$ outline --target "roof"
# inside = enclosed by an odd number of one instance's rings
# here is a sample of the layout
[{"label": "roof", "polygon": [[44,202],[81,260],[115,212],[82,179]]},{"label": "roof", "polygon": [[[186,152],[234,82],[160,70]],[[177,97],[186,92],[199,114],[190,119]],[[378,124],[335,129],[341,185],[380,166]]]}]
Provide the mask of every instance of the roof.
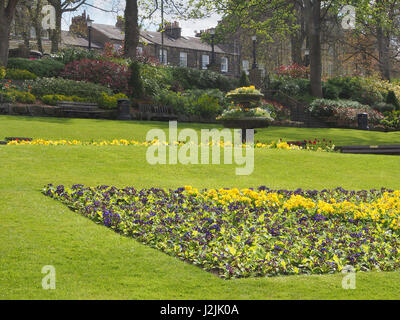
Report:
[{"label": "roof", "polygon": [[[212,47],[210,44],[203,42],[201,38],[183,36],[177,39],[172,38],[164,34],[164,45],[168,47],[173,47],[178,48],[212,52]],[[143,30],[141,33],[141,37],[151,42],[161,45],[162,39],[162,33],[160,32],[147,31]],[[215,52],[225,54],[223,53],[228,53],[220,48],[218,45],[215,45]]]},{"label": "roof", "polygon": [[[89,43],[87,39],[80,37],[74,35],[67,31],[62,30],[61,33],[61,41],[64,45],[71,46],[75,46],[87,48],[89,45]],[[98,49],[102,48],[92,42],[91,44],[92,48]]]},{"label": "roof", "polygon": [[[205,51],[212,52],[212,48],[210,44],[203,42],[200,38],[183,36],[177,39],[174,39],[164,34],[164,45],[167,47],[171,47],[201,51]],[[124,32],[115,26],[102,24],[93,24],[93,28],[102,33],[106,36],[111,40],[124,41]],[[161,32],[158,32],[142,30],[140,40],[141,42],[150,43],[161,45],[162,39]],[[233,54],[226,51],[217,45],[215,45],[215,52],[223,54]]]}]

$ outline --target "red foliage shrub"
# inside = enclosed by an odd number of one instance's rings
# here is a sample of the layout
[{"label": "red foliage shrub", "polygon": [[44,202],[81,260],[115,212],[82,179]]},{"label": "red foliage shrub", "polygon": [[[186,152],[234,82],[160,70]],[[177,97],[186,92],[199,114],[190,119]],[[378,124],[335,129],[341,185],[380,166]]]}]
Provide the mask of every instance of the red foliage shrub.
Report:
[{"label": "red foliage shrub", "polygon": [[67,65],[62,75],[65,78],[77,81],[83,81],[95,83],[108,87],[117,92],[121,92],[129,94],[128,81],[130,74],[128,67],[108,61],[84,59],[85,60],[75,61]]},{"label": "red foliage shrub", "polygon": [[275,69],[276,73],[280,76],[287,76],[293,78],[299,79],[300,78],[307,79],[309,76],[310,68],[308,67],[302,66],[295,64],[291,64],[293,65],[289,65],[285,66],[283,65]]}]

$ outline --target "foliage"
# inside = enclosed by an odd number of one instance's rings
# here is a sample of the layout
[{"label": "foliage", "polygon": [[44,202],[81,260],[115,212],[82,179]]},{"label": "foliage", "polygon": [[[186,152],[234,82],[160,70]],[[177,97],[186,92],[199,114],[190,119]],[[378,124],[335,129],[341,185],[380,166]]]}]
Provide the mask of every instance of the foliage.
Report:
[{"label": "foliage", "polygon": [[154,66],[150,64],[141,64],[141,75],[146,95],[151,96],[155,96],[162,91],[170,88],[173,80],[170,68],[165,66]]},{"label": "foliage", "polygon": [[128,92],[128,80],[130,75],[127,67],[108,61],[95,60],[83,59],[84,60],[75,61],[66,65],[65,69],[62,75],[65,78],[77,81],[85,81],[103,85],[112,89],[116,92]]},{"label": "foliage", "polygon": [[386,103],[389,104],[393,105],[396,109],[396,110],[400,110],[400,103],[398,98],[393,90],[389,90],[386,100]]},{"label": "foliage", "polygon": [[34,80],[38,77],[33,73],[31,72],[26,70],[14,69],[7,69],[6,74],[6,79],[17,80]]},{"label": "foliage", "polygon": [[113,95],[109,95],[105,92],[101,92],[98,98],[94,98],[74,96],[56,95],[46,95],[41,97],[41,101],[49,105],[53,105],[54,106],[58,104],[58,102],[62,101],[79,102],[97,103],[100,108],[105,109],[116,109],[118,104],[118,99],[127,99],[126,95],[121,93]]},{"label": "foliage", "polygon": [[54,59],[61,62],[66,65],[72,62],[86,59],[93,60],[99,59],[100,55],[97,51],[73,47],[69,48],[64,48],[60,50],[57,54],[53,55]]},{"label": "foliage", "polygon": [[394,105],[383,102],[381,102],[372,106],[373,109],[377,111],[382,113],[395,111],[395,107]]},{"label": "foliage", "polygon": [[73,210],[107,227],[167,253],[200,266],[208,271],[215,271],[224,278],[232,278],[250,276],[269,276],[294,274],[322,274],[340,272],[347,265],[351,265],[357,271],[392,271],[400,268],[400,239],[399,235],[400,221],[400,191],[379,190],[363,191],[349,191],[341,189],[319,191],[305,191],[271,190],[265,187],[254,189],[213,189],[200,191],[189,186],[175,190],[151,189],[138,190],[128,187],[123,189],[107,186],[86,189],[83,185],[75,185],[71,188],[49,185],[43,189],[43,193],[66,204]]},{"label": "foliage", "polygon": [[242,70],[241,75],[239,82],[239,86],[242,87],[249,87],[250,85],[250,81],[245,71],[243,71]]},{"label": "foliage", "polygon": [[101,108],[106,109],[116,109],[118,105],[118,100],[123,99],[128,99],[128,98],[125,94],[121,93],[120,93],[113,95],[108,95],[107,93],[103,92],[102,92],[100,96],[96,101]]},{"label": "foliage", "polygon": [[0,80],[4,79],[6,75],[6,69],[2,66],[0,66]]},{"label": "foliage", "polygon": [[56,106],[60,101],[79,102],[94,102],[92,101],[87,101],[91,99],[88,99],[76,96],[55,95],[45,95],[40,98],[40,99],[42,102],[48,105]]},{"label": "foliage", "polygon": [[17,102],[27,104],[34,104],[36,101],[36,97],[32,94],[28,92],[15,90],[13,89],[14,90],[9,90],[5,92],[0,92],[3,98],[2,98],[4,102],[14,103]]},{"label": "foliage", "polygon": [[24,85],[26,89],[30,88],[33,94],[39,97],[46,95],[58,95],[73,96],[84,97],[92,99],[96,99],[100,97],[102,92],[105,92],[111,96],[112,92],[109,88],[97,84],[81,81],[77,81],[59,78],[40,78],[35,80],[26,81]]},{"label": "foliage", "polygon": [[141,75],[141,66],[139,62],[135,61],[133,61],[130,65],[130,76],[128,82],[129,87],[133,97],[138,99],[143,98],[145,92],[143,83]]},{"label": "foliage", "polygon": [[8,61],[8,69],[15,69],[26,70],[34,74],[39,77],[53,77],[57,76],[64,70],[65,66],[62,62],[51,59],[47,59],[33,60],[21,58],[10,58]]},{"label": "foliage", "polygon": [[223,114],[216,119],[227,120],[231,119],[250,118],[266,118],[271,121],[273,121],[274,120],[269,110],[261,107],[246,109],[248,108],[243,108],[239,106],[232,105],[222,113]]},{"label": "foliage", "polygon": [[232,90],[238,86],[238,80],[234,78],[229,78],[224,76],[219,73],[208,70],[201,70],[192,68],[180,67],[170,67],[171,72],[173,81],[178,83],[182,88],[186,90],[191,89],[218,89],[225,92]]},{"label": "foliage", "polygon": [[385,127],[393,130],[400,131],[400,111],[392,111],[394,112],[389,112],[385,113],[385,118],[381,120],[381,124],[385,126]]},{"label": "foliage", "polygon": [[310,80],[308,79],[303,79],[299,78],[299,79],[287,77],[271,77],[271,81],[270,86],[271,90],[279,90],[291,96],[297,96],[302,95],[309,94],[311,89],[310,84]]},{"label": "foliage", "polygon": [[[339,99],[347,99],[357,101],[363,104],[372,105],[380,102],[384,102],[389,89],[393,86],[387,82],[380,80],[370,78],[354,77],[338,77],[327,80],[327,85],[336,87],[339,91]],[[400,90],[400,86],[399,88],[396,90]]]},{"label": "foliage", "polygon": [[311,103],[307,109],[313,116],[320,117],[329,117],[333,120],[352,121],[356,121],[358,114],[363,113],[367,113],[369,117],[369,121],[374,124],[378,123],[383,119],[383,115],[379,112],[374,110],[367,105],[363,105],[356,101],[344,100],[334,100],[318,99]]},{"label": "foliage", "polygon": [[241,87],[231,91],[227,93],[226,97],[230,99],[234,98],[236,96],[252,96],[261,97],[263,96],[262,93],[253,86],[248,86],[250,87]]},{"label": "foliage", "polygon": [[171,92],[173,91],[164,90],[157,95],[155,99],[158,103],[169,106],[173,108],[176,114],[191,116],[200,116],[207,119],[214,118],[222,112],[222,107],[219,102],[220,100],[216,97],[210,96],[206,93],[199,95],[198,91],[193,94],[185,93],[186,94]]},{"label": "foliage", "polygon": [[309,67],[302,66],[295,64],[291,64],[293,65],[286,65],[288,66],[283,65],[275,69],[276,74],[280,77],[288,77],[296,79],[309,79],[310,69]]}]

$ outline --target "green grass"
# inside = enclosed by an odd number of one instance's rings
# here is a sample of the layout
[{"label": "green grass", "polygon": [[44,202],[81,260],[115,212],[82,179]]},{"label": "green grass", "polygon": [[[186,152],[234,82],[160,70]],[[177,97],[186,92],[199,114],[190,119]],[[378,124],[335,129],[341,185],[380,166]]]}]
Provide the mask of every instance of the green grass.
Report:
[{"label": "green grass", "polygon": [[[400,299],[400,272],[386,273],[357,273],[357,290],[344,290],[341,286],[343,275],[301,276],[223,280],[192,265],[188,264],[115,233],[71,211],[63,205],[40,194],[41,187],[48,183],[70,185],[78,183],[93,186],[101,184],[123,186],[175,188],[189,184],[199,188],[212,187],[247,187],[265,185],[276,188],[305,188],[320,189],[340,186],[350,189],[366,189],[383,187],[400,188],[400,171],[399,158],[394,156],[352,155],[275,150],[256,150],[255,172],[249,177],[234,176],[235,165],[205,166],[151,166],[146,163],[144,147],[125,147],[63,146],[55,147],[33,146],[0,146],[0,299],[333,299]],[[28,136],[52,139],[66,138],[84,141],[119,138],[132,138],[143,140],[148,129],[167,126],[162,123],[149,123],[4,117],[0,117],[0,136]],[[306,138],[325,137],[338,143],[359,144],[398,143],[400,135],[343,130],[276,128],[270,128],[257,133],[260,137],[273,140],[279,137],[296,140]],[[41,287],[41,268],[46,265],[55,265],[57,273],[57,290],[44,291]],[[189,125],[200,130],[201,125]]]},{"label": "green grass", "polygon": [[[85,141],[95,140],[128,139],[136,138],[141,141],[145,141],[147,131],[154,128],[168,129],[168,123],[162,122],[115,121],[93,120],[58,118],[43,118],[0,116],[0,139],[3,136],[27,136],[35,138],[52,139],[75,139]],[[364,145],[389,144],[400,144],[400,132],[382,133],[384,132],[366,132],[357,130],[335,129],[293,128],[285,127],[273,127],[265,129],[258,129],[255,139],[264,142],[276,141],[281,139],[285,141],[311,139],[317,138],[331,140],[337,145],[355,145],[360,144]],[[179,128],[189,127],[199,131],[202,129],[223,128],[217,125],[203,124],[192,124],[188,125],[180,123]]]}]

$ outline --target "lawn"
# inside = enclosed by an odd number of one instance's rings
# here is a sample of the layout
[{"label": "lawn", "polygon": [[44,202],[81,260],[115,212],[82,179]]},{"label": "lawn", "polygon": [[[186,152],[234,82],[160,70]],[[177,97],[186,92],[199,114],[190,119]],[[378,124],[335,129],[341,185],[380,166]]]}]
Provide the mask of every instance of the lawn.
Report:
[{"label": "lawn", "polygon": [[[114,232],[72,212],[62,204],[40,194],[41,188],[48,183],[71,185],[79,183],[91,186],[102,185],[175,188],[190,185],[199,188],[232,187],[254,187],[265,185],[274,188],[296,189],[301,188],[319,189],[341,187],[349,189],[367,189],[384,187],[400,189],[400,171],[399,158],[394,156],[354,155],[277,150],[255,150],[255,169],[252,176],[234,176],[234,165],[190,166],[150,166],[145,159],[146,147],[118,146],[97,147],[93,146],[0,146],[1,165],[0,172],[0,299],[286,299],[400,299],[400,273],[358,273],[356,290],[343,290],[341,284],[343,275],[301,276],[223,280],[194,266],[176,259]],[[121,122],[93,120],[8,117],[0,116],[0,138],[7,136],[25,136],[50,139],[76,139],[84,141],[120,138],[144,140],[147,130],[157,127],[167,128],[166,123],[136,122]],[[324,138],[331,139],[337,144],[387,144],[400,143],[400,134],[331,129],[271,128],[259,131],[256,138],[263,141]],[[44,291],[41,287],[41,268],[46,265],[55,265],[57,273],[57,290]],[[184,126],[197,129],[213,127],[197,124]]]}]

